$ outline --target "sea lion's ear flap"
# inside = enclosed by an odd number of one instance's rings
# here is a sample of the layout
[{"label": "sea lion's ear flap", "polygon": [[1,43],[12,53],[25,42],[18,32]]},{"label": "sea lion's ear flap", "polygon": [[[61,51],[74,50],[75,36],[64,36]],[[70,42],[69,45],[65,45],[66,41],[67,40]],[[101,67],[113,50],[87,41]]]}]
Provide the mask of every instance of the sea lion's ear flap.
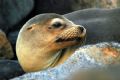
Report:
[{"label": "sea lion's ear flap", "polygon": [[35,24],[30,25],[28,28],[27,26],[27,30],[33,30],[35,26]]},{"label": "sea lion's ear flap", "polygon": [[33,27],[31,26],[26,29],[28,30],[32,30]]}]

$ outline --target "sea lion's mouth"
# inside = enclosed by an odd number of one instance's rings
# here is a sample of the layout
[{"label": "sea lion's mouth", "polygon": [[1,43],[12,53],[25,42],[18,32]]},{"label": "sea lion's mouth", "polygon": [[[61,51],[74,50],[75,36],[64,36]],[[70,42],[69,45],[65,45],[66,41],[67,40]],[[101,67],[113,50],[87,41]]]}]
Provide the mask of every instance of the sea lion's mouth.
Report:
[{"label": "sea lion's mouth", "polygon": [[82,40],[82,38],[78,37],[74,37],[72,38],[57,38],[55,42],[64,42],[73,41],[78,42]]}]

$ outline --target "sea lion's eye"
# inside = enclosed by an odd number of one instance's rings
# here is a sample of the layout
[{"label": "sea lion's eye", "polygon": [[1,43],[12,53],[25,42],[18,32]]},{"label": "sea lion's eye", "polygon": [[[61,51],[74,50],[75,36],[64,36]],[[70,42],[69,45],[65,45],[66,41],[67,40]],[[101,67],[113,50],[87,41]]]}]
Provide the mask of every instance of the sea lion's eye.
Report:
[{"label": "sea lion's eye", "polygon": [[62,23],[58,22],[56,22],[53,24],[51,25],[55,28],[58,28],[62,26]]}]

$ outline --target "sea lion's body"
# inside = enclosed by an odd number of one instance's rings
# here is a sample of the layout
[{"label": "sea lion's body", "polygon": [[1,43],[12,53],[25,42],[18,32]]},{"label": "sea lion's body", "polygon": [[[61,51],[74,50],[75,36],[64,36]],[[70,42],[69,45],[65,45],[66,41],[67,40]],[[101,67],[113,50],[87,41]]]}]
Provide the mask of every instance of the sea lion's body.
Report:
[{"label": "sea lion's body", "polygon": [[77,24],[81,24],[82,25],[87,29],[87,33],[86,44],[93,44],[101,42],[109,42],[111,41],[120,42],[120,17],[119,19],[120,13],[120,8],[115,8],[117,9],[87,9],[81,10],[66,14],[64,16],[70,20]]},{"label": "sea lion's body", "polygon": [[82,45],[84,42],[86,33],[86,29],[81,26],[82,25],[77,25],[73,23],[64,17],[60,15],[50,13],[52,14],[41,14],[34,17],[27,22],[22,28],[19,33],[16,46],[16,50],[18,59],[21,65],[24,70],[24,71],[28,72],[41,70],[46,69],[46,68],[55,66],[62,63],[76,50],[78,46]]}]

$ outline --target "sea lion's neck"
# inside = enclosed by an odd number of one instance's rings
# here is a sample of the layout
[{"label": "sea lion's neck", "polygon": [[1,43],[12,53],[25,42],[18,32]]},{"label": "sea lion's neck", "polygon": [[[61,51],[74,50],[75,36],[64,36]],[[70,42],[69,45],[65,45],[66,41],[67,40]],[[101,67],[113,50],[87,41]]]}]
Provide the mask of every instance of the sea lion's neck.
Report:
[{"label": "sea lion's neck", "polygon": [[[74,52],[78,47],[73,46],[73,47],[66,48],[61,50],[57,52],[52,53],[50,53],[54,55],[50,55],[50,57],[46,58],[49,60],[46,61],[47,65],[43,68],[53,67],[57,65],[59,65],[65,62]],[[49,52],[48,55],[50,54]]]},{"label": "sea lion's neck", "polygon": [[66,48],[64,49],[60,52],[58,58],[57,56],[57,61],[53,64],[55,65],[51,65],[54,66],[59,65],[65,62],[75,51],[78,47],[73,46],[73,47]]},{"label": "sea lion's neck", "polygon": [[[55,51],[50,51],[49,49],[45,49],[44,47],[44,49],[26,47],[22,45],[20,46],[23,48],[22,51],[18,48],[17,52],[18,51],[21,51],[22,53],[22,55],[18,54],[20,63],[25,66],[22,68],[27,72],[36,71],[46,69],[50,67],[53,67],[60,64],[65,62],[78,47],[74,46],[59,50]],[[36,52],[37,49],[37,54]]]}]

